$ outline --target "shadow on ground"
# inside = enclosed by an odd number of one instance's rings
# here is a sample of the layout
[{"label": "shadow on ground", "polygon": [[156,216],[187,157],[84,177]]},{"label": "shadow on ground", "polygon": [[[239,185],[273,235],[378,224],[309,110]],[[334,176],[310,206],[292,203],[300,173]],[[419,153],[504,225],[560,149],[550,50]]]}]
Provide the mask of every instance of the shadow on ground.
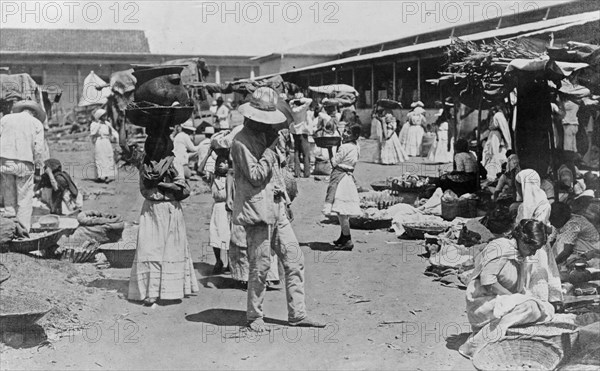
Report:
[{"label": "shadow on ground", "polygon": [[[210,309],[197,313],[188,315],[185,317],[187,321],[194,322],[198,322],[210,324],[218,326],[245,326],[247,321],[246,318],[246,312],[237,310],[225,309]],[[280,320],[267,317],[263,317],[266,324],[277,325],[288,325],[287,321]]]}]

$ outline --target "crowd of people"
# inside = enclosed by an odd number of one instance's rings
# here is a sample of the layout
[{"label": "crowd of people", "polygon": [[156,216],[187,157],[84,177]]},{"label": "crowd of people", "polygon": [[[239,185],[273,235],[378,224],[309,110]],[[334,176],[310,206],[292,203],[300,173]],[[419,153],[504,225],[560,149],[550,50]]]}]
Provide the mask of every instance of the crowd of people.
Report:
[{"label": "crowd of people", "polygon": [[[288,321],[291,326],[323,327],[321,323],[308,316],[305,297],[303,256],[291,224],[293,217],[291,205],[297,195],[296,178],[310,177],[312,169],[311,137],[339,137],[335,151],[319,153],[330,163],[329,184],[324,199],[323,214],[338,216],[341,234],[332,244],[332,249],[353,250],[349,219],[361,213],[357,184],[353,174],[360,157],[361,123],[353,107],[342,110],[334,99],[324,99],[319,104],[297,92],[286,101],[272,88],[259,87],[237,111],[245,118],[243,124],[229,129],[230,107],[220,99],[216,100],[217,133],[212,125],[204,129],[204,140],[197,144],[192,140],[196,130],[192,120],[175,127],[147,127],[144,152],[134,151],[112,126],[103,109],[95,111],[90,129],[96,171],[93,178],[100,182],[109,182],[117,176],[111,141],[119,141],[125,159],[139,169],[140,192],[144,199],[140,214],[136,254],[130,278],[128,299],[150,305],[167,300],[179,300],[199,290],[187,236],[182,203],[191,194],[187,179],[195,169],[209,183],[213,200],[209,231],[209,244],[215,255],[214,275],[227,272],[247,290],[247,320],[249,329],[260,332],[265,330],[262,305],[267,285],[284,282],[288,304]],[[523,167],[513,149],[508,121],[501,106],[492,111],[481,163],[465,138],[455,140],[450,135],[453,105],[447,100],[436,116],[436,124],[428,125],[422,102],[414,102],[402,128],[391,109],[379,108],[372,113],[372,129],[378,144],[377,163],[395,164],[423,154],[423,139],[427,132],[435,132],[435,139],[425,157],[433,163],[454,162],[454,170],[447,175],[465,175],[461,182],[477,191],[477,176],[495,186],[493,205],[485,219],[490,232],[503,236],[489,243],[475,258],[475,270],[467,289],[467,313],[475,334],[460,350],[469,357],[485,342],[485,331],[547,320],[556,312],[553,304],[562,301],[561,281],[578,263],[600,258],[600,239],[597,228],[586,213],[598,191],[598,177],[589,172],[583,176],[578,167],[581,155],[567,151],[562,153],[560,166],[544,175]],[[44,111],[33,101],[14,104],[13,113],[3,116],[0,127],[0,168],[5,216],[14,216],[26,230],[31,227],[32,199],[37,192],[53,213],[67,215],[81,209],[81,192],[57,159],[44,158]],[[38,183],[34,185],[35,168],[43,169]]]}]

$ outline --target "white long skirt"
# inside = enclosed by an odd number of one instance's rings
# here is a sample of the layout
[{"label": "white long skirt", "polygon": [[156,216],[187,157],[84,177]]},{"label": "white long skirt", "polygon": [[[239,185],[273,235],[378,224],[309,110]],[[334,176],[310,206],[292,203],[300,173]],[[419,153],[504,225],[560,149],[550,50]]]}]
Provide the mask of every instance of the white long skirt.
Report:
[{"label": "white long skirt", "polygon": [[408,129],[407,136],[406,149],[406,154],[409,156],[421,156],[421,148],[423,137],[425,132],[422,126],[418,125],[411,125]]},{"label": "white long skirt", "polygon": [[145,200],[141,211],[137,241],[136,253],[130,277],[128,299],[141,301],[147,298],[157,298],[165,300],[174,300],[181,299],[186,295],[199,291],[199,287],[189,249],[183,212],[181,205],[178,201],[160,202]]},{"label": "white long skirt", "polygon": [[381,163],[387,165],[392,165],[407,161],[408,157],[404,150],[400,144],[400,141],[396,133],[393,133],[390,139],[387,140],[382,143],[381,152]]},{"label": "white long skirt", "polygon": [[114,154],[112,144],[108,138],[98,137],[94,145],[94,161],[95,165],[93,178],[95,179],[102,178],[116,179],[116,168],[114,158]]},{"label": "white long skirt", "polygon": [[226,202],[216,202],[213,206],[209,229],[209,243],[210,247],[228,250],[229,248],[231,237],[231,214],[225,209]]},{"label": "white long skirt", "polygon": [[447,135],[446,138],[442,138],[438,141],[434,141],[429,152],[427,159],[429,162],[442,163],[449,163],[453,162],[453,144],[451,144],[451,149],[449,150],[447,149],[448,143]]}]

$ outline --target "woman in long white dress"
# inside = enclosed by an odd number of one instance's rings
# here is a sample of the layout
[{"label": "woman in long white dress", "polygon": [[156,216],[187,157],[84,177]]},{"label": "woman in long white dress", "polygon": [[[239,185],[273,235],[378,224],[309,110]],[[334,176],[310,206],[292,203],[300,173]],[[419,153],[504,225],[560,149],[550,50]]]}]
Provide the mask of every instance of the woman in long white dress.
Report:
[{"label": "woman in long white dress", "polygon": [[490,132],[483,149],[482,159],[482,163],[487,171],[487,178],[491,181],[497,178],[497,174],[501,172],[502,164],[507,161],[506,154],[507,150],[511,149],[511,140],[508,121],[506,119],[500,107],[495,107],[493,116],[489,128]]},{"label": "woman in long white dress", "polygon": [[437,129],[436,136],[436,140],[431,147],[428,155],[427,160],[431,162],[442,163],[449,163],[453,161],[453,148],[448,149],[449,133],[449,123],[448,125],[449,117],[448,111],[444,111],[440,117],[438,121],[440,123]]},{"label": "woman in long white dress", "polygon": [[[408,156],[421,156],[421,148],[423,137],[425,133],[424,126],[426,124],[425,111],[421,106],[417,106],[414,110],[407,115],[408,119],[409,126],[406,133],[406,144],[404,150]],[[401,136],[403,134],[401,131]]]},{"label": "woman in long white dress", "polygon": [[94,148],[94,179],[100,182],[104,182],[108,183],[116,178],[116,169],[113,149],[111,141],[113,139],[118,142],[119,136],[117,132],[106,119],[107,113],[105,109],[99,109],[94,112],[93,116],[95,120],[90,124],[90,134]]},{"label": "woman in long white dress", "polygon": [[383,119],[384,123],[382,136],[383,138],[380,155],[381,163],[385,165],[394,165],[406,161],[408,157],[401,145],[397,134],[396,133],[397,123],[396,119],[392,114],[388,112]]}]

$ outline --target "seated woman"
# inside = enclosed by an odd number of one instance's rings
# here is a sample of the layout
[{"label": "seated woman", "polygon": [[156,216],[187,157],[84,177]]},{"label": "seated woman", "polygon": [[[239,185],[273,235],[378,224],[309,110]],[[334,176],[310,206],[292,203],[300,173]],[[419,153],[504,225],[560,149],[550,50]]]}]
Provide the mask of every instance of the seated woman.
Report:
[{"label": "seated woman", "polygon": [[570,270],[576,262],[586,261],[599,255],[600,251],[600,235],[594,226],[584,217],[580,215],[572,214],[569,206],[565,203],[557,202],[552,204],[550,219],[551,224],[556,228],[553,234],[556,238],[552,248],[558,265],[561,271]]},{"label": "seated woman", "polygon": [[48,205],[52,214],[61,215],[69,215],[74,213],[80,211],[83,205],[83,199],[82,195],[68,173],[62,170],[62,166],[59,160],[51,158],[44,162],[44,172],[39,183],[35,186],[35,192],[39,193],[41,201]]},{"label": "seated woman", "polygon": [[526,265],[539,263],[535,261],[528,262],[526,258],[532,256],[545,245],[547,240],[546,225],[538,220],[524,219],[516,226],[511,238],[501,238],[491,241],[475,258],[475,267],[466,291],[467,315],[474,334],[458,349],[462,355],[470,358],[489,341],[496,341],[503,337],[509,327],[549,320],[554,314],[554,309],[548,300],[547,282],[527,275]]},{"label": "seated woman", "polygon": [[440,186],[444,191],[450,189],[459,195],[466,193],[473,193],[477,191],[477,177],[476,172],[479,165],[477,159],[473,153],[469,151],[469,147],[468,142],[464,139],[456,140],[455,149],[454,162],[454,171],[447,174],[442,175],[440,179]]},{"label": "seated woman", "polygon": [[515,177],[520,171],[519,159],[516,154],[512,154],[508,158],[505,172],[500,177],[493,196],[496,203],[506,204],[510,205],[511,203],[515,202],[517,190]]}]

